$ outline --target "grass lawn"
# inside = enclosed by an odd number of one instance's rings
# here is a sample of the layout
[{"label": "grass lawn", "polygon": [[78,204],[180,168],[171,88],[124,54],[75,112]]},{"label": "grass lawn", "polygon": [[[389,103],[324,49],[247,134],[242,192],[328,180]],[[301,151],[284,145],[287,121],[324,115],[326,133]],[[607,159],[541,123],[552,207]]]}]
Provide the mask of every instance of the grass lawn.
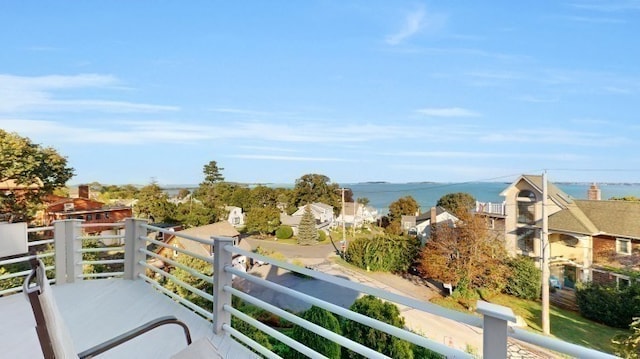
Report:
[{"label": "grass lawn", "polygon": [[[613,353],[613,349],[611,346],[611,338],[618,334],[627,334],[631,332],[614,328],[588,320],[582,317],[577,313],[551,306],[550,311],[551,334],[557,338],[565,341],[609,353]],[[515,314],[522,317],[526,321],[529,330],[542,333],[541,318],[541,303],[535,301],[525,300],[503,294],[499,294],[489,299],[490,302],[512,308]],[[434,298],[433,303],[452,309],[468,312],[464,307],[448,296],[447,298]]]}]

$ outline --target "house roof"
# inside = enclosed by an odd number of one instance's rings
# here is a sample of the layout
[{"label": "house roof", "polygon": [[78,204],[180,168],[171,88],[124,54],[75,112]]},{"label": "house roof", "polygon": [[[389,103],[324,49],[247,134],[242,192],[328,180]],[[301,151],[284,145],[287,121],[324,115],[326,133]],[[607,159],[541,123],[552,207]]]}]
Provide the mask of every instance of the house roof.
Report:
[{"label": "house roof", "polygon": [[[423,213],[422,213],[416,217],[416,223],[419,223],[430,220],[431,216],[431,214],[430,210]],[[444,207],[440,206],[436,206],[436,216],[437,216],[443,213],[448,212]]]},{"label": "house roof", "polygon": [[[547,181],[547,188],[548,198],[562,208],[566,208],[573,201],[571,197],[561,190],[551,182]],[[521,181],[525,181],[533,187],[540,193],[542,193],[543,184],[542,183],[542,175],[522,175],[508,187],[499,194],[502,196],[506,196],[506,191],[515,186]]]},{"label": "house roof", "polygon": [[554,214],[549,217],[549,228],[554,230],[591,235],[606,234],[606,235],[627,237],[640,239],[640,202],[628,201],[600,200],[573,200],[573,203],[561,211]]},{"label": "house roof", "polygon": [[[240,234],[232,225],[225,221],[215,223],[197,227],[195,227],[175,232],[177,233],[205,239],[209,239],[213,236],[234,237],[238,237]],[[212,252],[211,246],[191,240],[184,240],[183,238],[176,236],[175,238],[185,250],[187,250],[203,256],[210,256]]]},{"label": "house roof", "polygon": [[281,213],[280,216],[280,220],[281,224],[291,226],[298,226],[300,223],[302,216],[290,216],[283,213]]}]

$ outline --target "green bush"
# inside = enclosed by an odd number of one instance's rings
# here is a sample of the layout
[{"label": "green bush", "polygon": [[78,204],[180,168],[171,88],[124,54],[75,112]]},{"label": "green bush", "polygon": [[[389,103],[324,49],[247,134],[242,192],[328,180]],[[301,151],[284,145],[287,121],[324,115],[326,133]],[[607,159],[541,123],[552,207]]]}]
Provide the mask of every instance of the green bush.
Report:
[{"label": "green bush", "polygon": [[376,271],[405,272],[414,261],[418,251],[419,244],[416,240],[403,237],[378,236],[370,239],[366,238],[359,238],[349,243],[346,253],[345,258],[348,262],[361,268]]},{"label": "green bush", "polygon": [[507,263],[511,270],[511,275],[507,278],[507,282],[503,292],[523,299],[536,300],[540,298],[541,292],[541,272],[532,259],[522,256],[518,256],[518,257],[510,259]]},{"label": "green bush", "polygon": [[327,239],[327,235],[325,231],[323,230],[319,230],[318,233],[318,241],[321,242],[325,241]]},{"label": "green bush", "polygon": [[[337,343],[329,339],[323,337],[312,331],[311,331],[297,325],[293,327],[292,337],[297,341],[325,356],[332,359],[340,359],[341,355],[341,346]],[[314,306],[300,315],[304,319],[305,319],[337,334],[341,334],[341,330],[340,323],[336,317],[330,312],[324,309]],[[307,358],[307,356],[296,351],[289,358]]]},{"label": "green bush", "polygon": [[614,286],[592,283],[580,284],[576,287],[576,298],[581,315],[586,318],[614,327],[623,328],[628,328],[632,322],[634,317],[640,317],[640,284],[634,283],[626,287],[619,289]]},{"label": "green bush", "polygon": [[283,225],[279,226],[275,233],[277,239],[288,239],[292,237],[293,235],[293,230],[290,226],[286,225]]}]

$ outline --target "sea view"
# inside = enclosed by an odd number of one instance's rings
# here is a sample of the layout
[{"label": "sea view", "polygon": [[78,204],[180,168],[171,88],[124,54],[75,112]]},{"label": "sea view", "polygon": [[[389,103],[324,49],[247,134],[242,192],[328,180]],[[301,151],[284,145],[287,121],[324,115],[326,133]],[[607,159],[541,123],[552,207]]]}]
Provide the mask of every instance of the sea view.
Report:
[{"label": "sea view", "polygon": [[[341,187],[350,188],[353,192],[354,199],[367,197],[369,201],[369,205],[385,213],[391,203],[404,196],[412,196],[418,203],[422,211],[436,204],[439,198],[446,194],[456,192],[467,192],[482,202],[501,202],[505,199],[499,195],[510,183],[502,182],[476,182],[454,183],[434,183],[430,182],[420,183],[398,183],[376,182],[366,182],[364,183],[348,183],[340,184]],[[599,183],[598,185],[601,190],[601,198],[605,200],[614,197],[634,196],[640,198],[640,183]],[[577,199],[585,199],[590,183],[558,183],[553,183],[571,197]],[[171,185],[164,188],[169,195],[175,195],[180,188],[195,189],[197,185]],[[265,184],[270,187],[281,187],[292,188],[294,184]]]}]

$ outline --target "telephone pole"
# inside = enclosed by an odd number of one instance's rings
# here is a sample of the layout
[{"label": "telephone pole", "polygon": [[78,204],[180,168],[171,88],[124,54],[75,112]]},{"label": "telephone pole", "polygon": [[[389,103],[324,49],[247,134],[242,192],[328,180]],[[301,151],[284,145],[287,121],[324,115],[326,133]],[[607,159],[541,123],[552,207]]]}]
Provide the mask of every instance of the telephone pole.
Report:
[{"label": "telephone pole", "polygon": [[346,188],[340,188],[342,201],[342,206],[341,210],[342,214],[342,224],[343,236],[341,244],[341,248],[343,253],[343,255],[346,249],[346,236],[345,215],[345,192]]},{"label": "telephone pole", "polygon": [[549,335],[550,333],[549,284],[550,271],[549,269],[550,249],[548,241],[548,224],[547,201],[548,194],[547,181],[547,174],[545,169],[542,175],[542,190],[543,194],[542,203],[542,220],[541,243],[541,259],[542,281],[542,327],[544,335]]}]

